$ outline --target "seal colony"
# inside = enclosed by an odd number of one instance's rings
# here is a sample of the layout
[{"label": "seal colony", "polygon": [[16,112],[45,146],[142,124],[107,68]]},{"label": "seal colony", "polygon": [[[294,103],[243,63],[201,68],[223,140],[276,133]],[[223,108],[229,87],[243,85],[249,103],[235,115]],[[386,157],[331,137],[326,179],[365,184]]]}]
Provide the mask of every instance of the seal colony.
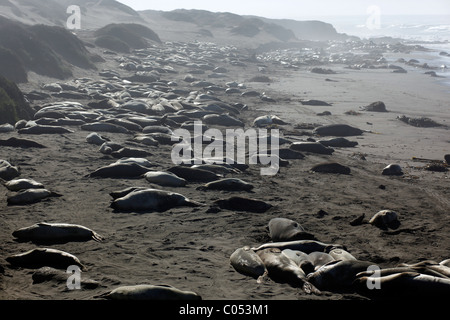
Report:
[{"label": "seal colony", "polygon": [[[300,58],[290,50],[262,53],[254,57],[234,46],[199,41],[187,43],[176,41],[157,44],[125,54],[99,52],[106,60],[96,73],[56,84],[70,95],[49,94],[44,100],[32,100],[35,94],[55,86],[33,88],[28,93],[36,112],[33,120],[18,122],[13,130],[0,133],[0,174],[3,186],[1,213],[5,260],[0,260],[0,267],[8,276],[0,275],[0,284],[7,288],[6,298],[119,299],[342,299],[381,299],[407,293],[412,296],[448,295],[448,215],[447,186],[442,186],[446,172],[417,170],[400,159],[380,158],[366,152],[377,147],[376,121],[395,119],[395,107],[390,103],[388,113],[377,103],[360,111],[369,111],[373,131],[362,120],[353,125],[351,116],[339,114],[339,100],[316,94],[286,95],[290,85],[283,81],[284,74],[309,73],[308,66],[301,68],[295,65],[297,60],[331,63],[323,53],[306,53]],[[278,157],[280,166],[275,176],[262,176],[259,170],[268,156],[256,149],[247,159],[257,159],[256,164],[231,162],[223,155],[197,160],[195,150],[188,149],[189,160],[181,164],[172,163],[172,148],[181,142],[177,129],[195,132],[194,121],[202,123],[200,134],[203,151],[212,142],[225,148],[228,142],[205,134],[210,127],[224,132],[228,129],[280,129],[279,147],[269,150]],[[68,292],[59,272],[71,265],[82,268],[82,290]],[[380,267],[381,291],[368,291],[364,286],[374,278],[373,265]],[[247,75],[265,73],[272,75],[270,85],[248,81]],[[314,73],[310,81],[323,86],[343,83],[322,78],[323,72]],[[334,61],[357,63],[358,57],[334,55]],[[29,269],[36,269],[34,278],[54,277],[54,281],[30,281]],[[325,107],[333,111],[320,116],[314,116]],[[433,261],[426,265],[416,265],[423,259]],[[328,77],[346,76],[334,73],[325,73]],[[305,84],[300,90],[306,92],[311,89]],[[310,120],[321,123],[303,123]]]}]

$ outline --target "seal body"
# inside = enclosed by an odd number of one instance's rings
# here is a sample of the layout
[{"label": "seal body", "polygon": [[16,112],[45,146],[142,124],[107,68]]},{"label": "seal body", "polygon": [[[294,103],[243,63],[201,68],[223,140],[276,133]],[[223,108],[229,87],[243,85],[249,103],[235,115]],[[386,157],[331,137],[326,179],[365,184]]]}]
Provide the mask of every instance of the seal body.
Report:
[{"label": "seal body", "polygon": [[107,299],[120,300],[201,300],[201,296],[196,293],[189,291],[183,291],[171,286],[167,285],[158,285],[140,284],[142,285],[128,286],[124,286],[117,288],[106,294],[102,296]]},{"label": "seal body", "polygon": [[39,268],[47,266],[59,269],[67,269],[70,265],[75,265],[79,266],[83,270],[87,269],[84,266],[77,257],[69,253],[59,250],[51,248],[36,248],[21,254],[14,255],[6,258],[7,261],[12,265],[16,267]]},{"label": "seal body", "polygon": [[111,204],[111,207],[120,211],[124,211],[151,212],[155,211],[162,212],[175,207],[182,206],[192,206],[190,207],[200,206],[201,204],[188,199],[184,196],[178,193],[171,192],[155,189],[147,189],[143,190],[132,191],[122,198],[115,199]]},{"label": "seal body", "polygon": [[154,171],[150,171],[146,173],[145,172],[144,176],[147,181],[151,183],[157,184],[161,186],[183,187],[187,185],[187,181],[170,172]]},{"label": "seal body", "polygon": [[90,229],[80,225],[60,223],[48,223],[43,222],[19,229],[13,232],[13,236],[21,240],[29,240],[37,242],[54,242],[58,243],[72,241],[85,241],[89,240],[102,241],[103,237]]},{"label": "seal body", "polygon": [[252,250],[248,247],[244,247],[238,249],[234,251],[230,257],[230,262],[234,269],[238,271],[239,273],[257,278],[263,275],[267,272],[266,268],[263,262],[259,256]]},{"label": "seal body", "polygon": [[268,227],[270,235],[273,241],[277,242],[282,241],[287,241],[307,239],[313,239],[314,236],[306,232],[304,228],[297,222],[290,219],[284,218],[274,218],[269,221]]},{"label": "seal body", "polygon": [[224,178],[226,179],[222,179],[215,181],[210,182],[204,185],[197,188],[199,190],[216,190],[237,191],[249,191],[253,189],[253,185],[244,181],[240,179],[234,178]]}]

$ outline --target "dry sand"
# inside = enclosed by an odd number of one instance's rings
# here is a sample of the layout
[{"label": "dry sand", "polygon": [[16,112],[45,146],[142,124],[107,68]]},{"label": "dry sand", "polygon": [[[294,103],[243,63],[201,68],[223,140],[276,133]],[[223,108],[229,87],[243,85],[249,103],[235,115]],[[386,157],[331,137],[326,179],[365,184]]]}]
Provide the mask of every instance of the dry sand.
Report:
[{"label": "dry sand", "polygon": [[[0,265],[5,268],[5,274],[0,276],[0,299],[51,300],[93,299],[98,295],[122,285],[149,284],[169,284],[180,289],[195,291],[205,300],[356,300],[365,298],[355,293],[324,292],[319,295],[309,295],[290,285],[269,280],[261,284],[252,278],[238,273],[230,264],[229,259],[234,250],[246,245],[255,246],[270,241],[267,228],[269,220],[276,217],[286,217],[297,221],[320,241],[345,245],[350,253],[359,259],[373,262],[381,267],[395,266],[399,263],[412,263],[427,259],[438,261],[450,258],[449,172],[431,172],[422,170],[426,163],[412,161],[412,156],[441,160],[450,150],[448,128],[416,128],[396,120],[397,115],[426,116],[444,124],[450,124],[448,109],[449,91],[434,78],[418,73],[392,74],[390,70],[363,70],[335,69],[340,73],[329,75],[312,74],[307,67],[296,70],[281,69],[276,65],[268,64],[267,74],[274,80],[271,84],[247,82],[251,77],[258,74],[256,63],[243,69],[226,65],[229,70],[226,78],[213,80],[219,83],[230,81],[244,82],[251,89],[265,92],[278,102],[270,103],[254,98],[217,95],[226,102],[244,102],[250,109],[240,114],[249,126],[256,116],[272,113],[291,124],[283,127],[288,138],[301,141],[310,138],[295,128],[308,123],[346,123],[373,132],[350,138],[360,144],[354,148],[337,148],[332,156],[307,154],[304,160],[292,160],[273,177],[259,175],[260,166],[252,166],[245,172],[236,176],[254,184],[253,193],[195,190],[199,183],[183,188],[163,188],[177,192],[206,205],[199,208],[177,208],[161,213],[116,213],[109,207],[111,200],[109,192],[132,186],[150,186],[144,179],[96,179],[84,177],[89,173],[116,160],[100,153],[97,147],[85,142],[88,132],[72,126],[74,134],[26,136],[49,147],[43,150],[0,147],[0,157],[20,167],[21,177],[34,179],[64,196],[25,206],[6,206],[7,189],[0,187]],[[76,255],[87,268],[81,277],[99,281],[100,287],[90,290],[67,290],[65,283],[49,282],[32,284],[32,275],[35,270],[10,268],[4,258],[38,247],[31,242],[17,243],[12,236],[13,230],[43,221],[81,224],[94,230],[106,238],[105,242],[72,242],[50,246]],[[265,213],[236,212],[227,210],[211,213],[206,212],[213,201],[238,194],[251,197],[271,203],[274,207]],[[366,214],[366,220],[383,208],[398,211],[401,226],[398,233],[388,234],[369,224],[353,226],[349,222],[362,214]],[[351,175],[319,174],[308,171],[314,165],[329,159],[351,167]],[[171,167],[169,146],[147,147],[152,154],[148,159],[162,169]],[[405,175],[398,177],[382,176],[381,171],[388,163],[399,163],[404,169]],[[384,101],[389,113],[363,112],[358,108],[379,100]],[[329,107],[304,106],[299,101],[303,99],[321,99],[333,104]],[[129,135],[103,133],[117,143],[125,143]],[[164,79],[180,80],[185,73],[164,75]],[[0,135],[2,139],[19,135],[15,132]],[[332,116],[319,116],[315,114],[327,110]],[[348,110],[358,111],[358,115],[345,115]]]}]

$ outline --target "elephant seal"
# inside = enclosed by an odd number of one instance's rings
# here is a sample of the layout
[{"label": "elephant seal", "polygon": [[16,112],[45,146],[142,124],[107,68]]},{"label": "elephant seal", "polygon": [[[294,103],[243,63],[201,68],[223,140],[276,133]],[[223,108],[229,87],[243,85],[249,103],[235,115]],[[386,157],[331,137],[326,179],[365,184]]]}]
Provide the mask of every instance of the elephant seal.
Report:
[{"label": "elephant seal", "polygon": [[8,205],[17,205],[32,204],[40,201],[46,198],[53,197],[61,197],[62,195],[48,190],[43,188],[38,189],[26,189],[20,191],[14,195],[7,197],[7,201]]},{"label": "elephant seal", "polygon": [[358,273],[367,270],[369,266],[374,265],[371,262],[355,260],[346,260],[342,261],[333,261],[324,265],[314,272],[307,275],[307,280],[317,287],[320,290],[333,290],[338,291],[342,290],[344,291],[350,288]]},{"label": "elephant seal", "polygon": [[328,147],[350,147],[348,148],[354,147],[358,145],[358,142],[354,141],[350,141],[347,139],[343,137],[336,137],[338,138],[334,138],[326,140],[319,140],[318,142]]},{"label": "elephant seal", "polygon": [[109,141],[110,140],[102,136],[95,132],[93,132],[89,134],[88,135],[86,138],[86,142],[92,144],[100,146],[104,143]]},{"label": "elephant seal", "polygon": [[0,160],[0,179],[2,179],[8,181],[20,176],[20,171],[18,167],[11,165],[8,161],[4,160]]},{"label": "elephant seal", "polygon": [[77,257],[69,253],[57,249],[49,248],[36,248],[26,252],[5,258],[7,259],[5,260],[15,267],[36,268],[40,268],[46,266],[53,267],[59,269],[67,269],[70,265],[75,265],[79,266],[81,270],[86,270],[86,268],[80,261]]},{"label": "elephant seal", "polygon": [[145,158],[133,157],[124,157],[114,162],[114,164],[118,164],[135,163],[141,166],[148,168],[154,167],[155,165]]},{"label": "elephant seal", "polygon": [[185,179],[181,178],[170,172],[156,171],[150,171],[146,173],[145,172],[144,176],[147,181],[161,186],[182,187],[186,186],[187,185],[187,181]]},{"label": "elephant seal", "polygon": [[318,154],[331,155],[333,154],[334,150],[333,148],[327,147],[322,144],[318,142],[295,142],[291,144],[290,149],[295,150],[293,151],[307,152],[314,153]]},{"label": "elephant seal", "polygon": [[[375,299],[388,299],[397,298],[400,296],[404,298],[413,298],[417,297],[424,298],[432,298],[434,301],[447,298],[450,294],[450,279],[442,278],[415,272],[401,272],[383,276],[360,276],[355,279],[353,285],[354,290],[360,294]],[[379,289],[369,289],[367,285],[368,283],[379,284]]]},{"label": "elephant seal", "polygon": [[265,265],[261,259],[250,247],[246,246],[246,247],[236,249],[230,256],[230,263],[236,271],[244,275],[250,276],[256,278],[264,275],[267,271]]},{"label": "elephant seal", "polygon": [[265,212],[271,208],[272,208],[272,205],[262,201],[250,198],[239,197],[235,196],[227,199],[222,199],[214,201],[214,206],[218,206],[219,208],[224,209],[236,211],[245,211],[250,212],[261,213]]},{"label": "elephant seal", "polygon": [[343,174],[348,175],[351,173],[351,169],[348,167],[340,164],[336,162],[326,162],[315,165],[311,169],[311,171],[320,173],[324,173]]},{"label": "elephant seal", "polygon": [[253,185],[244,181],[240,179],[234,178],[226,178],[222,179],[210,182],[202,186],[197,187],[196,189],[199,190],[216,190],[237,191],[249,191],[253,189],[254,187]]},{"label": "elephant seal", "polygon": [[357,136],[362,135],[364,131],[358,128],[353,127],[345,124],[331,124],[329,125],[325,125],[318,127],[313,130],[313,133],[319,136],[337,136],[341,137],[346,136]]},{"label": "elephant seal", "polygon": [[[317,251],[313,251],[315,252],[312,252],[307,255],[307,259],[311,262],[314,267],[313,271],[317,271],[320,267],[336,260],[330,253],[328,253]],[[341,250],[339,249],[334,249],[329,252],[331,252],[335,250]]]},{"label": "elephant seal", "polygon": [[125,196],[114,200],[111,204],[112,208],[118,211],[133,212],[131,211],[144,212],[151,212],[155,211],[159,212],[163,212],[172,208],[182,206],[186,206],[195,207],[202,206],[202,204],[191,200],[180,194],[156,189],[146,189],[142,190],[132,191]]},{"label": "elephant seal", "polygon": [[313,235],[305,231],[305,229],[297,222],[290,219],[284,218],[274,218],[269,221],[268,227],[271,240],[277,242],[299,240],[316,239]]},{"label": "elephant seal", "polygon": [[386,230],[389,228],[393,229],[397,229],[400,225],[400,223],[398,219],[398,215],[395,211],[389,210],[382,210],[378,212],[369,220],[369,224],[371,224],[381,229]]},{"label": "elephant seal", "polygon": [[[59,285],[67,285],[68,275],[67,271],[60,270],[50,267],[41,267],[34,272],[32,276],[33,284],[37,284],[50,281],[54,281]],[[97,288],[100,286],[100,282],[90,279],[88,279],[83,276],[80,280],[80,285],[82,289],[92,290]]]},{"label": "elephant seal", "polygon": [[26,189],[37,189],[44,188],[44,185],[32,179],[16,179],[5,182],[4,184],[7,189],[11,191],[18,191]]},{"label": "elephant seal", "polygon": [[341,248],[345,249],[344,245],[336,244],[329,244],[321,242],[314,240],[294,240],[296,241],[276,242],[270,243],[266,243],[255,248],[252,248],[252,250],[257,251],[270,248],[277,248],[281,250],[289,249],[301,251],[307,254],[316,251],[324,252],[328,252],[335,248]]},{"label": "elephant seal", "polygon": [[75,132],[71,130],[60,126],[40,125],[37,124],[32,126],[23,128],[18,130],[19,135],[20,134],[59,134],[71,133]]},{"label": "elephant seal", "polygon": [[120,198],[121,198],[134,191],[143,190],[145,190],[149,188],[147,187],[129,187],[124,189],[110,192],[109,194],[113,199],[114,200]]},{"label": "elephant seal", "polygon": [[135,157],[139,158],[141,157],[145,157],[152,156],[152,154],[142,149],[136,148],[135,148],[124,147],[116,151],[111,151],[111,156],[115,157],[116,158]]},{"label": "elephant seal", "polygon": [[90,229],[80,225],[61,223],[48,223],[42,222],[16,230],[11,234],[15,237],[20,240],[36,242],[61,243],[72,241],[83,241],[94,240],[98,242],[103,242],[104,238],[94,231]]},{"label": "elephant seal", "polygon": [[388,175],[399,176],[403,175],[403,172],[401,166],[397,164],[389,164],[389,165],[385,167],[382,171],[382,175]]},{"label": "elephant seal", "polygon": [[87,177],[111,178],[134,178],[139,177],[149,171],[151,170],[146,167],[140,165],[136,163],[114,163],[104,167],[102,167],[87,175]]},{"label": "elephant seal", "polygon": [[140,284],[142,285],[126,286],[122,286],[115,289],[110,292],[104,294],[96,297],[108,299],[117,300],[202,300],[201,297],[197,293],[189,291],[183,291],[169,285],[158,285]]},{"label": "elephant seal", "polygon": [[168,169],[167,171],[171,172],[180,177],[188,181],[189,182],[209,182],[213,181],[218,180],[222,177],[221,176],[209,171],[201,169],[194,168],[183,166],[175,166],[173,167]]},{"label": "elephant seal", "polygon": [[285,255],[277,248],[269,248],[256,252],[263,262],[268,272],[267,275],[275,281],[284,282],[296,287],[300,288],[306,293],[320,293],[307,279],[303,270],[292,260]]},{"label": "elephant seal", "polygon": [[333,259],[337,261],[339,260],[343,261],[345,260],[349,261],[349,260],[353,261],[357,260],[356,258],[347,251],[343,249],[339,248],[335,248],[335,249],[330,250],[329,254]]},{"label": "elephant seal", "polygon": [[92,123],[86,124],[80,126],[81,130],[97,132],[103,132],[118,133],[131,134],[132,132],[122,126],[110,123],[100,122],[96,122]]},{"label": "elephant seal", "polygon": [[0,140],[0,146],[4,146],[20,148],[46,148],[46,146],[31,140],[12,137],[6,140]]}]

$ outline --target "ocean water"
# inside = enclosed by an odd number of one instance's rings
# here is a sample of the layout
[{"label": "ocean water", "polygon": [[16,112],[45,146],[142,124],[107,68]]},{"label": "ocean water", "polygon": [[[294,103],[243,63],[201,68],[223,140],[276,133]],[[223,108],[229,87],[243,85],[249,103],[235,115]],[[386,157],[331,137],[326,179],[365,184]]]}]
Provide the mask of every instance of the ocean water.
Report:
[{"label": "ocean water", "polygon": [[[440,83],[448,86],[450,93],[450,56],[439,55],[441,51],[450,54],[450,12],[440,15],[391,16],[379,14],[378,20],[371,19],[370,16],[348,16],[322,17],[321,20],[332,24],[338,32],[356,36],[362,39],[385,37],[385,36],[407,40],[414,44],[418,44],[432,50],[428,52],[416,51],[402,57],[407,60],[412,59],[417,59],[421,64],[426,63],[435,71],[437,75],[443,77],[435,79]],[[427,70],[420,68],[408,68],[408,71],[425,73]],[[388,56],[388,61],[393,62],[396,60],[390,60]]]}]

